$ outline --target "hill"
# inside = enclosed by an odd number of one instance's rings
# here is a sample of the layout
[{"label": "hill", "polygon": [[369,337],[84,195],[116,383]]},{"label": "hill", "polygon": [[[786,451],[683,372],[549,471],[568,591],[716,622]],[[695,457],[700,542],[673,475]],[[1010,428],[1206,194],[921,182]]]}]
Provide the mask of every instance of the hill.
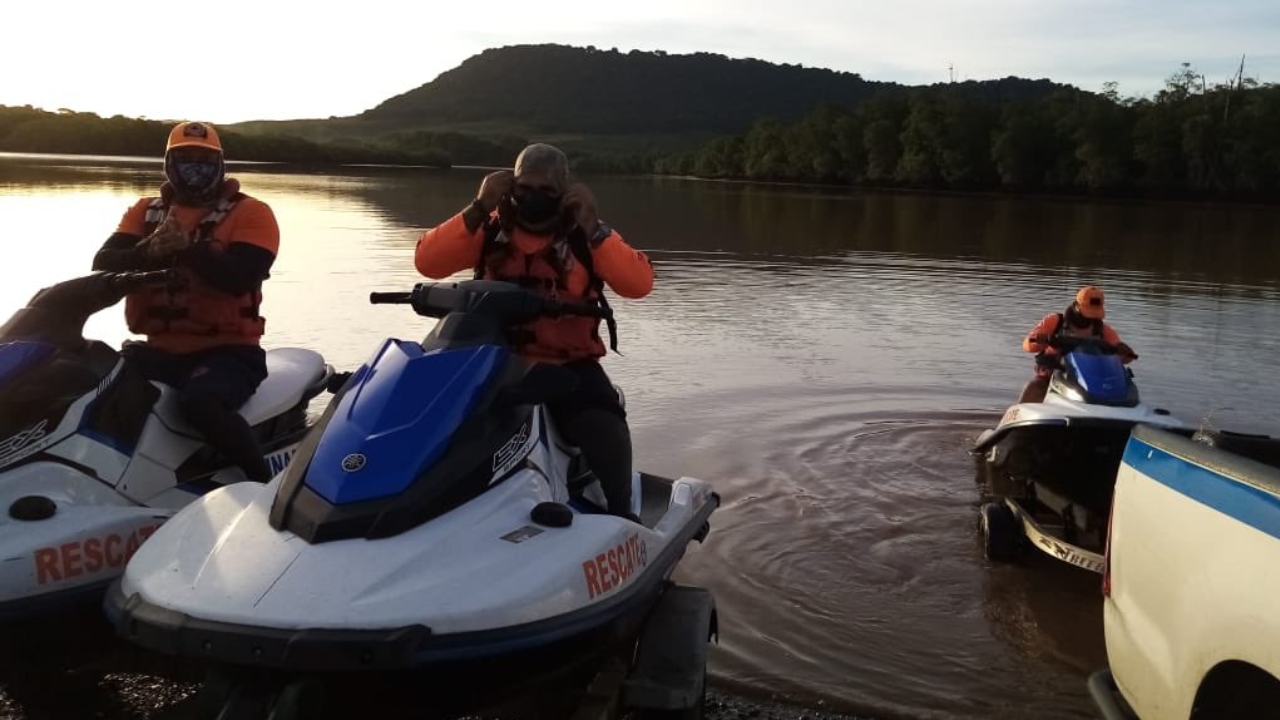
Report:
[{"label": "hill", "polygon": [[[399,131],[461,132],[488,138],[534,138],[557,142],[578,154],[667,153],[692,149],[720,135],[745,132],[761,117],[796,122],[823,103],[854,108],[878,95],[929,90],[892,83],[867,81],[858,74],[705,53],[626,52],[555,45],[518,45],[486,50],[421,86],[391,98],[356,116],[323,120],[242,123],[236,128],[246,132],[277,132],[320,140],[382,136]],[[1046,80],[1006,79],[950,85],[975,98],[991,98],[999,101],[1036,100],[1064,87]],[[464,157],[453,157],[454,162],[482,162]]]},{"label": "hill", "polygon": [[[731,133],[744,131],[760,118],[769,117],[784,121],[798,120],[822,102],[853,107],[882,92],[906,87],[893,83],[867,81],[858,74],[707,53],[677,54],[658,52],[603,50],[555,45],[522,45],[486,50],[424,85],[394,97],[359,115],[360,119],[383,124],[461,124],[507,121],[541,132],[571,132],[608,134]],[[976,93],[999,93],[1010,99],[1035,99],[1061,87],[1047,80],[1008,79],[970,85]]]},{"label": "hill", "polygon": [[853,106],[887,85],[865,81],[860,75],[704,53],[680,55],[657,52],[602,50],[554,45],[522,45],[486,50],[424,85],[387,100],[358,116],[367,121],[401,124],[452,124],[507,120],[541,132],[628,133],[739,132],[763,115],[794,121],[822,100]]}]

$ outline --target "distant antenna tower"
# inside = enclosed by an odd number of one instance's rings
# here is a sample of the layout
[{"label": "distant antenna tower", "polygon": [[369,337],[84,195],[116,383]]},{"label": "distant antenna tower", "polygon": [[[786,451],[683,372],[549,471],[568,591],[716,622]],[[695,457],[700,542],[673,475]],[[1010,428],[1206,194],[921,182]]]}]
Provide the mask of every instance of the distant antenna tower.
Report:
[{"label": "distant antenna tower", "polygon": [[954,63],[948,65],[950,80],[951,83],[955,83],[955,78]]}]

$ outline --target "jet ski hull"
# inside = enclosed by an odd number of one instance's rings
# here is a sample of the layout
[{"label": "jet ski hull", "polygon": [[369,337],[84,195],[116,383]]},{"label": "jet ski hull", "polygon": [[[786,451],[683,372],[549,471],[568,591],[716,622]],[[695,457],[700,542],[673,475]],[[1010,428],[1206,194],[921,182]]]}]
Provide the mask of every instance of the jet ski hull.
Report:
[{"label": "jet ski hull", "polygon": [[1149,424],[1190,436],[1195,430],[1168,412],[1140,404],[1128,407],[1100,405],[1076,402],[1051,392],[1044,402],[1019,404],[1009,407],[998,426],[981,434],[972,451],[983,456],[981,473],[989,496],[998,501],[984,506],[982,528],[989,558],[1007,557],[1014,546],[1030,544],[1052,556],[1087,569],[1095,569],[1092,559],[1103,551],[1115,477],[1133,427]]}]

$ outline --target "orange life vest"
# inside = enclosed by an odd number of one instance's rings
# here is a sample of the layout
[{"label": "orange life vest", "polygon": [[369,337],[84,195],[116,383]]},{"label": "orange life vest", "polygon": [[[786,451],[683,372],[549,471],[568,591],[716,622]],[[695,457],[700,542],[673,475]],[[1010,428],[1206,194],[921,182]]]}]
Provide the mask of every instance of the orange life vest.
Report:
[{"label": "orange life vest", "polygon": [[[149,289],[132,294],[126,299],[125,315],[130,332],[150,336],[198,336],[226,338],[229,343],[242,344],[256,341],[264,334],[265,320],[259,313],[262,297],[260,288],[239,296],[231,296],[209,286],[189,269],[179,264],[176,268],[180,279],[169,286]],[[211,212],[200,221],[195,230],[195,242],[211,242],[214,252],[225,252],[228,244],[214,237],[214,229],[227,218],[244,195],[237,192],[221,199]],[[145,215],[143,237],[150,235],[166,217],[169,205],[163,196],[151,200]]]},{"label": "orange life vest", "polygon": [[[591,252],[584,235],[576,230],[553,240],[540,252],[530,255],[520,252],[497,219],[491,219],[485,223],[481,255],[474,269],[474,278],[510,282],[560,299],[598,305],[602,308],[610,335],[610,347],[617,352],[617,325],[604,293],[604,282],[595,272]],[[554,319],[543,318],[513,331],[512,343],[518,349],[550,354],[562,360],[604,356],[607,352],[599,333],[599,318],[562,317]],[[580,276],[574,279],[575,269]]]}]

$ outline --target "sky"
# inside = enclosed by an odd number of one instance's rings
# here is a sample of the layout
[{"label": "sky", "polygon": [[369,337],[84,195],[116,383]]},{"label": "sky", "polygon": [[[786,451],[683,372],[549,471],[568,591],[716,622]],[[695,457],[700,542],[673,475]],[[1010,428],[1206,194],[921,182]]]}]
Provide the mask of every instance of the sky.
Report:
[{"label": "sky", "polygon": [[425,83],[484,49],[516,44],[549,43],[682,53],[702,51],[860,73],[867,79],[915,84],[947,81],[953,65],[957,80],[1016,76],[1050,79],[1097,91],[1108,80],[1118,81],[1123,95],[1150,95],[1183,62],[1190,62],[1213,82],[1233,76],[1244,53],[1247,73],[1264,82],[1280,82],[1280,0],[803,0],[767,3],[750,0],[644,0],[634,3],[577,0],[457,2],[445,0],[359,0],[321,9],[326,0],[223,0],[195,3],[142,0],[31,2],[18,0],[0,11],[0,103],[164,119],[199,119],[215,123],[352,115]]}]

